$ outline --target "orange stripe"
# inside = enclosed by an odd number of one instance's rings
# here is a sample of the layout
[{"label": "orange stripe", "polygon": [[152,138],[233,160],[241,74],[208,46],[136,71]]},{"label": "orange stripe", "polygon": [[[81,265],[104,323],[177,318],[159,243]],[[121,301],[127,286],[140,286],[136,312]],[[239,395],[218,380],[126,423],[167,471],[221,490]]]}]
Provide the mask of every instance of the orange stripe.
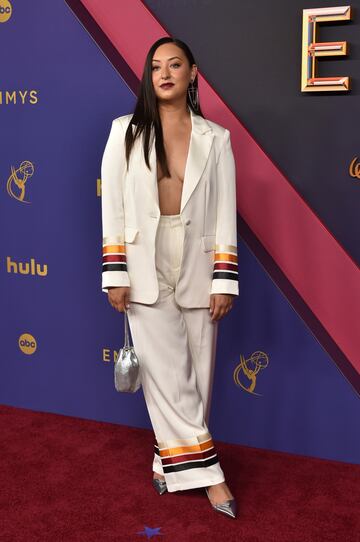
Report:
[{"label": "orange stripe", "polygon": [[108,245],[103,247],[103,253],[114,252],[125,252],[125,245]]},{"label": "orange stripe", "polygon": [[196,445],[178,447],[174,448],[171,448],[160,450],[160,456],[175,455],[182,453],[195,452],[206,450],[214,446],[213,443],[212,439],[209,441],[204,443],[200,443]]},{"label": "orange stripe", "polygon": [[215,253],[214,258],[215,260],[219,260],[230,261],[237,263],[238,261],[238,256],[230,254],[222,253]]}]

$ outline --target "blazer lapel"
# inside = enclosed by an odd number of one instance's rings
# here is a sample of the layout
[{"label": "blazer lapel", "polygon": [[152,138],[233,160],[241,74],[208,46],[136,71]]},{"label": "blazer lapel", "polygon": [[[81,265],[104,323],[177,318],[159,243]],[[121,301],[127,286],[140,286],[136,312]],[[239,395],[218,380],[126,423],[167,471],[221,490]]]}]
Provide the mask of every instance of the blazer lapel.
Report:
[{"label": "blazer lapel", "polygon": [[[214,133],[209,123],[204,118],[199,115],[194,114],[192,110],[188,108],[190,111],[192,127],[188,154],[186,162],[182,192],[180,212],[181,213],[196,187],[203,173],[210,151],[214,137]],[[142,176],[144,184],[149,191],[149,194],[159,214],[160,211],[157,175],[157,170],[155,144],[155,139],[153,134],[151,140],[149,160],[151,171],[144,165]]]}]

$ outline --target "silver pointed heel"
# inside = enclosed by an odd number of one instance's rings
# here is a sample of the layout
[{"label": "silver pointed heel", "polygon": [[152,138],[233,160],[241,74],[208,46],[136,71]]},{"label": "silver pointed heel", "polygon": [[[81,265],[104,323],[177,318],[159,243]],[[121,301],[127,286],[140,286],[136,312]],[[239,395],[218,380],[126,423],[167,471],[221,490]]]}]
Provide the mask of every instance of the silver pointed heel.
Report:
[{"label": "silver pointed heel", "polygon": [[167,488],[166,481],[161,479],[153,478],[152,481],[154,487],[158,493],[160,495],[161,495],[167,491]]},{"label": "silver pointed heel", "polygon": [[237,515],[237,504],[235,499],[226,500],[225,502],[221,503],[214,504],[211,502],[207,488],[205,488],[208,498],[213,509],[219,512],[229,516],[235,519]]}]

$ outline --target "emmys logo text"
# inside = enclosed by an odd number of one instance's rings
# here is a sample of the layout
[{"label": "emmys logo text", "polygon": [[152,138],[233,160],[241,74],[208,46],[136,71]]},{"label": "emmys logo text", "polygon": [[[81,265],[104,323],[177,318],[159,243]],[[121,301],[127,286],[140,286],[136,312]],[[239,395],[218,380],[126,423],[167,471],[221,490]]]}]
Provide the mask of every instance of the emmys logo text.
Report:
[{"label": "emmys logo text", "polygon": [[5,90],[0,90],[0,105],[24,105],[28,103],[32,105],[38,103],[37,91],[35,90],[16,91],[16,90],[11,91]]}]

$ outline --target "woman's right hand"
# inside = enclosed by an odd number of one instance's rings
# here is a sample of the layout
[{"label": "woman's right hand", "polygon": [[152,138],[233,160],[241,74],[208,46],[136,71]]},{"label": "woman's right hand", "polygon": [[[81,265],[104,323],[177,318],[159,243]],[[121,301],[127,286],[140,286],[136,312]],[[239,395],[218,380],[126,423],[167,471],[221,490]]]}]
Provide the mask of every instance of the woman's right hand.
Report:
[{"label": "woman's right hand", "polygon": [[125,307],[127,310],[130,306],[130,287],[108,287],[108,299],[110,303],[114,309],[120,312],[125,312]]}]

